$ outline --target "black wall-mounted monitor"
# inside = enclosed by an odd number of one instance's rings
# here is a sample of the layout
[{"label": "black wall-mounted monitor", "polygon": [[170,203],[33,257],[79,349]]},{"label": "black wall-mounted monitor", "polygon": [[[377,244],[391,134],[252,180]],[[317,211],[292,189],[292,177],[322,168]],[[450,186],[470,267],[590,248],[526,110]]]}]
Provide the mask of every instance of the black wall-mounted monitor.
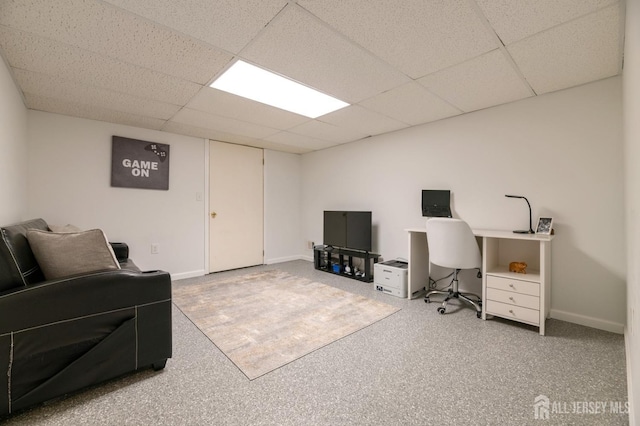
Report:
[{"label": "black wall-mounted monitor", "polygon": [[323,244],[330,246],[371,252],[372,248],[372,213],[369,211],[324,211]]},{"label": "black wall-mounted monitor", "polygon": [[450,190],[422,190],[422,216],[427,217],[452,217],[450,206]]}]

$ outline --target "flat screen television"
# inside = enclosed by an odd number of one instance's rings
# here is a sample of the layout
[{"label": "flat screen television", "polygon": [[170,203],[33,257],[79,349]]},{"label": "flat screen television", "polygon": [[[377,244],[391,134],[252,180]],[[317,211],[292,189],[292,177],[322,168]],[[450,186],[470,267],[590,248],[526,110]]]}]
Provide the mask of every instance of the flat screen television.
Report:
[{"label": "flat screen television", "polygon": [[330,246],[370,252],[372,249],[371,237],[372,233],[372,213],[365,211],[324,211],[323,244]]}]

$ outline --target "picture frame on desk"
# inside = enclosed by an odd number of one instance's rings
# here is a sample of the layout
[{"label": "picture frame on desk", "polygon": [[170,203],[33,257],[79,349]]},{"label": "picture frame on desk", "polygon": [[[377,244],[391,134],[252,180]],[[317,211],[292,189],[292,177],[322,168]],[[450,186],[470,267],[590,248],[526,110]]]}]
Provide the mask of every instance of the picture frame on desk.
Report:
[{"label": "picture frame on desk", "polygon": [[536,234],[551,235],[552,230],[553,218],[545,217],[539,217],[536,229]]}]

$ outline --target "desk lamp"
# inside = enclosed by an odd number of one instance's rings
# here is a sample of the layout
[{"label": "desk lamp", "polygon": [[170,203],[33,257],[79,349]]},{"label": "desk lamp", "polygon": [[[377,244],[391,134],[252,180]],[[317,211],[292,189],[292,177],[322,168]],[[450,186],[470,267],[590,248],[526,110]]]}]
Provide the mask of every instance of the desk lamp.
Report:
[{"label": "desk lamp", "polygon": [[532,228],[532,215],[531,206],[529,202],[526,197],[522,196],[514,195],[505,195],[505,197],[512,198],[519,198],[523,199],[527,202],[529,209],[529,222],[530,226],[529,230],[516,230],[512,231],[515,233],[522,234],[534,234],[534,232]]}]

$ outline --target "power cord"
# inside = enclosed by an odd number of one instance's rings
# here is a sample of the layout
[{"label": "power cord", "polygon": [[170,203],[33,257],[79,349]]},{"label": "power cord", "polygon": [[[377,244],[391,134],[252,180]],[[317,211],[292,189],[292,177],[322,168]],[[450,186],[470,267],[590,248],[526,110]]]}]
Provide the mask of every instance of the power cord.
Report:
[{"label": "power cord", "polygon": [[[453,272],[451,272],[451,273],[447,275],[436,280],[433,280],[430,276],[429,279],[429,290],[435,290],[442,291],[451,287],[452,283],[452,281],[445,287],[441,288],[437,288],[438,281],[439,282],[453,276]],[[482,278],[482,273],[480,268],[474,268],[478,271],[476,275],[478,279]]]},{"label": "power cord", "polygon": [[446,286],[442,288],[437,288],[438,282],[444,280],[453,276],[453,272],[452,272],[446,276],[440,278],[436,280],[433,280],[430,276],[429,279],[429,289],[431,290],[435,290],[442,291],[450,287],[452,283],[451,282]]}]

